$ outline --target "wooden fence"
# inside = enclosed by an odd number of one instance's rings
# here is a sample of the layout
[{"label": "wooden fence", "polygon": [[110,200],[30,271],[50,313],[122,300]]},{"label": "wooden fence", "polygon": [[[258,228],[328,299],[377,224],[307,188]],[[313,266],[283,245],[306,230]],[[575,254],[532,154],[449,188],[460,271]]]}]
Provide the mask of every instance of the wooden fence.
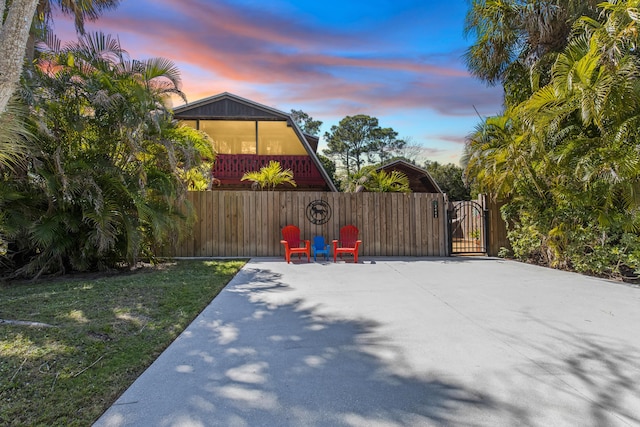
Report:
[{"label": "wooden fence", "polygon": [[[340,227],[351,223],[359,228],[362,242],[360,256],[447,256],[446,208],[445,197],[440,194],[412,193],[343,193],[321,192],[253,191],[203,191],[188,193],[188,199],[197,214],[192,235],[175,248],[173,255],[177,257],[226,257],[281,256],[285,251],[280,243],[282,227],[291,223],[301,228],[302,239],[311,239],[316,235],[323,235],[327,241],[338,238]],[[327,203],[331,210],[331,216],[326,224],[314,225],[307,217],[306,211],[310,203],[319,199]]]},{"label": "wooden fence", "polygon": [[502,248],[512,249],[510,243],[507,237],[507,226],[501,215],[500,209],[505,203],[501,201],[497,202],[487,197],[486,201],[489,217],[489,240],[488,255],[493,256],[497,256]]}]

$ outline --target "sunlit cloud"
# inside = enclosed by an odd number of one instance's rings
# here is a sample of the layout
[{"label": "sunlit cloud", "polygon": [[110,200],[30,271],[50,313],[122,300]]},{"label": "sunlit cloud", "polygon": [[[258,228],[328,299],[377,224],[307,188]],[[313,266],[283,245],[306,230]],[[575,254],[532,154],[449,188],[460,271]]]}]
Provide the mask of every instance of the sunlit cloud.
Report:
[{"label": "sunlit cloud", "polygon": [[443,141],[450,142],[456,144],[464,145],[466,142],[466,137],[457,135],[437,135],[433,138]]}]

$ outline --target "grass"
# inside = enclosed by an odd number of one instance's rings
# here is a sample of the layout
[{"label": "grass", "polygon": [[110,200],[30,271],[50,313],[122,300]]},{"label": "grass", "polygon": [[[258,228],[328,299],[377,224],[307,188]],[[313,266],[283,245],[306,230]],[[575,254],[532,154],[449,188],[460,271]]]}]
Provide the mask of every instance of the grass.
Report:
[{"label": "grass", "polygon": [[42,425],[87,426],[92,424],[206,306],[244,265],[244,260],[229,261],[182,261],[137,273],[92,279],[66,279],[43,283],[11,285],[0,288],[0,319],[46,323],[51,327],[0,323],[0,425]]}]

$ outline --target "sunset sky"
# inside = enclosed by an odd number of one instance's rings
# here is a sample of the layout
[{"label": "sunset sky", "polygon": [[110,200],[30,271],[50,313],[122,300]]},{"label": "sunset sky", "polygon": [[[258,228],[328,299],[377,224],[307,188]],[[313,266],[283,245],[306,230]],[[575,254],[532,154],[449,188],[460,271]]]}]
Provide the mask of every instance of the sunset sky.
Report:
[{"label": "sunset sky", "polygon": [[[275,0],[123,0],[120,6],[86,27],[88,31],[100,31],[119,36],[122,45],[135,60],[159,56],[173,60],[182,72],[183,90],[190,102],[226,91],[287,112],[297,108],[324,122],[322,133],[348,115],[365,114],[377,117],[381,126],[394,128],[400,136],[424,147],[422,158],[458,164],[465,137],[479,121],[478,114],[485,116],[500,113],[502,88],[489,88],[471,77],[465,68],[462,55],[471,41],[465,39],[463,32],[464,19],[468,6],[467,0],[433,2],[426,0],[311,1]],[[57,18],[53,30],[65,41],[75,38],[71,21]]]}]

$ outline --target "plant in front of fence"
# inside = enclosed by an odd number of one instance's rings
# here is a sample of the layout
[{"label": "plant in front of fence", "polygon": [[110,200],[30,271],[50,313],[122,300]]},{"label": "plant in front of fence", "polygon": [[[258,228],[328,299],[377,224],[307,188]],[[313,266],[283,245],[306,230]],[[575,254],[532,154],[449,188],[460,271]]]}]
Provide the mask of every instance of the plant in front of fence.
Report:
[{"label": "plant in front of fence", "polygon": [[480,236],[481,238],[481,233],[479,229],[474,229],[469,233],[469,237],[473,240],[477,249],[480,249],[481,247]]},{"label": "plant in front of fence", "polygon": [[278,185],[289,184],[295,187],[296,183],[293,177],[293,172],[289,169],[283,169],[280,162],[271,160],[268,165],[264,166],[257,171],[248,171],[242,176],[241,181],[250,180],[248,181],[253,181],[256,186],[260,187],[261,190],[266,188],[273,191]]},{"label": "plant in front of fence", "polygon": [[352,181],[348,190],[358,192],[364,191],[373,192],[398,192],[407,193],[411,192],[408,177],[403,173],[395,170],[390,172],[382,171],[377,171],[372,168],[367,167],[352,177]]}]

